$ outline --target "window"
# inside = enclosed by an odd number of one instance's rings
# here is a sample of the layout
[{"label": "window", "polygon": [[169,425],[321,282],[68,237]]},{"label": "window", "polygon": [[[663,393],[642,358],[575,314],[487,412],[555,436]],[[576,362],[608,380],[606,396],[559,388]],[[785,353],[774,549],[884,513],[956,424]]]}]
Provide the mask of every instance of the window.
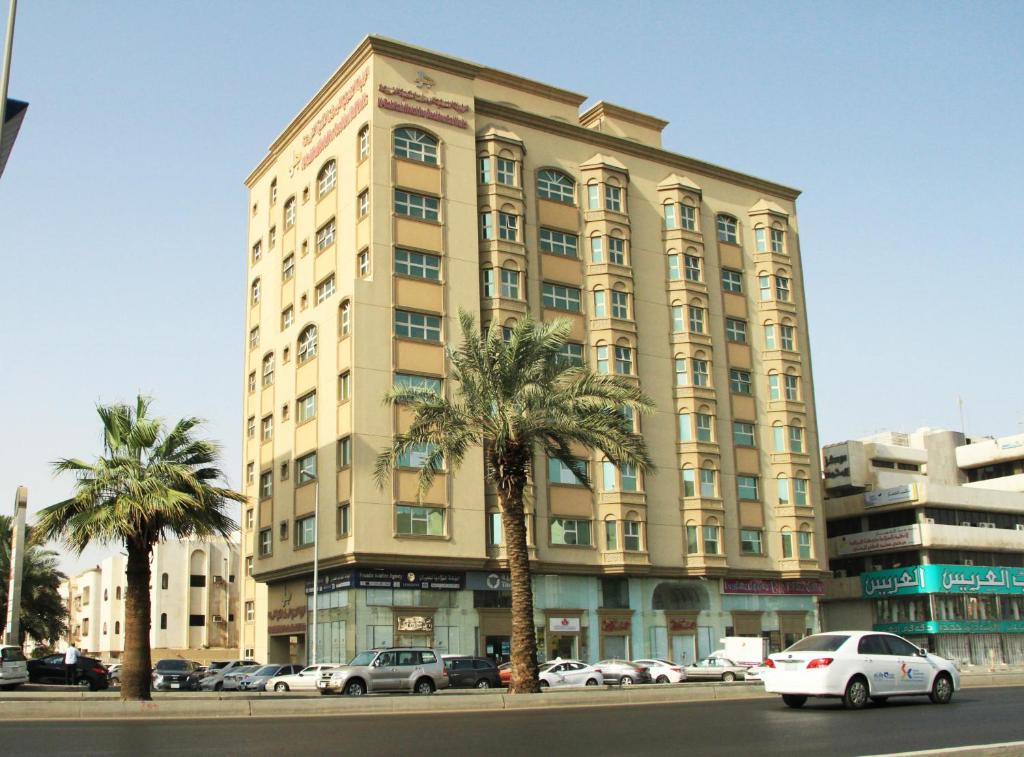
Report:
[{"label": "window", "polygon": [[[160,630],[166,630],[168,621],[167,617],[167,613],[161,613],[160,618]],[[86,629],[87,634],[87,626],[88,618],[83,621],[83,628]]]},{"label": "window", "polygon": [[259,553],[261,557],[269,556],[272,552],[272,532],[270,528],[260,530]]},{"label": "window", "polygon": [[519,299],[519,272],[514,270],[500,269],[501,287],[501,297],[509,299]]},{"label": "window", "polygon": [[275,204],[277,200],[277,179],[273,178],[270,184],[270,188],[269,203],[271,206]]},{"label": "window", "polygon": [[724,291],[738,293],[742,293],[742,274],[738,271],[727,269],[722,269],[722,287]]},{"label": "window", "polygon": [[274,248],[276,244],[276,237],[277,233],[276,230],[276,226],[272,226],[269,230],[268,235],[268,245],[270,248]]},{"label": "window", "polygon": [[369,212],[369,190],[365,190],[359,194],[357,200],[357,218],[364,218],[368,216]]},{"label": "window", "polygon": [[345,468],[351,466],[352,454],[352,443],[350,437],[343,437],[337,441],[337,468]]},{"label": "window", "polygon": [[257,278],[252,282],[250,295],[251,299],[251,305],[256,305],[260,303],[261,289],[261,282],[259,278]]},{"label": "window", "polygon": [[700,491],[701,497],[716,497],[717,493],[716,470],[709,468],[702,468],[700,471]]},{"label": "window", "polygon": [[398,534],[407,535],[438,536],[444,536],[444,518],[445,512],[443,508],[418,507],[399,505],[396,509],[396,530]]},{"label": "window", "polygon": [[541,228],[539,234],[540,250],[547,253],[559,255],[572,258],[578,257],[578,238],[576,235],[545,228]]},{"label": "window", "polygon": [[261,258],[262,247],[261,246],[261,241],[257,241],[252,247],[252,262],[254,263],[258,262]]},{"label": "window", "polygon": [[573,343],[569,342],[562,345],[559,349],[555,357],[556,363],[563,367],[581,367],[584,365],[583,354],[583,345],[578,343]]},{"label": "window", "polygon": [[703,528],[703,539],[704,553],[710,555],[715,555],[719,553],[719,528],[715,525],[705,525]]},{"label": "window", "polygon": [[692,305],[688,307],[688,319],[689,331],[692,333],[704,333],[705,315],[705,310],[701,307]]},{"label": "window", "polygon": [[695,413],[696,431],[696,437],[699,442],[713,442],[713,416],[705,413]]},{"label": "window", "polygon": [[678,386],[684,386],[688,384],[687,358],[676,358],[674,361],[675,385]]},{"label": "window", "polygon": [[619,469],[621,491],[634,492],[638,490],[638,477],[636,467],[630,464],[622,463]]},{"label": "window", "polygon": [[166,573],[162,573],[161,580],[161,589],[166,591],[169,587],[169,574],[165,572]]},{"label": "window", "polygon": [[543,306],[547,308],[564,310],[572,312],[581,312],[581,294],[580,289],[556,284],[544,283],[542,287],[542,296]]},{"label": "window", "polygon": [[617,523],[614,519],[605,520],[605,530],[606,550],[612,551],[617,549]]},{"label": "window", "polygon": [[629,319],[629,297],[628,293],[620,291],[611,291],[611,313],[612,317],[620,319]]},{"label": "window", "polygon": [[791,453],[803,453],[804,449],[803,440],[803,431],[802,427],[792,426],[789,429],[789,448]]},{"label": "window", "polygon": [[736,219],[726,215],[717,215],[717,230],[718,240],[722,242],[726,242],[734,244],[738,244],[737,227],[737,223]]},{"label": "window", "polygon": [[587,520],[581,520],[552,518],[550,526],[550,536],[551,544],[573,546],[591,546],[591,522]]},{"label": "window", "polygon": [[351,329],[351,305],[350,301],[346,300],[341,303],[339,310],[339,335],[342,337],[348,336]]},{"label": "window", "polygon": [[795,330],[793,326],[784,324],[780,326],[780,339],[782,349],[791,351],[795,350]]},{"label": "window", "polygon": [[337,534],[341,536],[350,534],[350,505],[346,503],[338,506],[337,515]]},{"label": "window", "polygon": [[247,508],[246,512],[245,521],[245,526],[246,530],[252,530],[254,523],[254,508]]},{"label": "window", "polygon": [[370,274],[370,255],[369,250],[361,250],[357,256],[357,267],[358,275],[362,278],[367,278]]},{"label": "window", "polygon": [[701,273],[701,262],[699,257],[688,255],[684,255],[685,269],[685,278],[690,281],[696,282],[700,282],[702,278]]},{"label": "window", "polygon": [[768,323],[764,325],[765,343],[766,349],[777,349],[776,330],[775,324]]},{"label": "window", "polygon": [[282,281],[285,282],[291,280],[294,275],[294,254],[290,254],[284,258],[282,262]]},{"label": "window", "polygon": [[684,468],[682,471],[683,493],[683,497],[692,497],[696,496],[696,471],[692,468]]},{"label": "window", "polygon": [[246,484],[252,484],[255,480],[255,466],[254,462],[249,462],[246,467]]},{"label": "window", "polygon": [[480,184],[488,184],[492,183],[492,161],[490,157],[479,157],[478,164],[478,175]]},{"label": "window", "polygon": [[736,343],[747,344],[747,326],[745,321],[731,318],[726,318],[726,335],[728,340]]},{"label": "window", "polygon": [[686,538],[687,554],[696,554],[699,552],[698,541],[698,530],[696,525],[686,525]]},{"label": "window", "polygon": [[507,186],[517,186],[516,180],[515,161],[504,157],[497,157],[497,175],[498,183]]},{"label": "window", "polygon": [[290,407],[288,403],[282,404],[281,413],[282,421],[287,421],[289,417]]},{"label": "window", "polygon": [[115,635],[119,635],[121,631],[120,630],[121,626],[120,621],[115,621],[114,628],[114,633]]},{"label": "window", "polygon": [[618,488],[616,485],[616,468],[614,464],[609,461],[604,461],[602,464],[602,491],[614,491]]},{"label": "window", "polygon": [[586,460],[580,459],[571,459],[572,467],[567,465],[557,458],[548,458],[548,473],[549,483],[554,484],[582,486],[583,484],[573,470],[574,469],[586,477],[588,465]]},{"label": "window", "polygon": [[395,273],[402,275],[434,281],[440,281],[440,256],[397,248],[396,248],[394,261]]},{"label": "window", "polygon": [[620,187],[609,185],[605,185],[605,206],[607,210],[617,212],[622,212],[622,191]]},{"label": "window", "polygon": [[399,386],[411,388],[415,388],[428,390],[440,396],[442,393],[442,380],[439,378],[427,376],[408,374],[396,373],[394,379],[394,383]]},{"label": "window", "polygon": [[767,242],[766,229],[762,227],[755,228],[755,248],[757,252],[763,252],[767,251]]},{"label": "window", "polygon": [[759,555],[763,553],[762,540],[762,531],[754,529],[740,529],[741,551],[744,554],[748,554]]},{"label": "window", "polygon": [[314,544],[315,538],[315,519],[314,515],[295,520],[295,529],[294,527],[296,547],[300,547]]},{"label": "window", "polygon": [[398,467],[409,468],[421,468],[428,463],[435,452],[435,448],[431,445],[427,443],[414,444],[410,449],[398,455],[396,463]]},{"label": "window", "polygon": [[784,505],[789,504],[789,484],[788,479],[784,474],[777,479],[777,495],[779,504]]},{"label": "window", "polygon": [[798,401],[798,384],[799,380],[797,376],[787,374],[784,378],[785,397],[787,401]]},{"label": "window", "polygon": [[773,401],[781,400],[779,377],[777,373],[773,373],[768,375],[769,387],[769,398]]},{"label": "window", "polygon": [[773,253],[784,253],[784,230],[772,228],[770,231],[770,235],[771,249]]},{"label": "window", "polygon": [[553,170],[545,169],[538,172],[537,187],[538,196],[545,199],[570,204],[574,204],[574,194],[575,182],[563,173]]},{"label": "window", "polygon": [[245,618],[247,622],[253,622],[255,617],[254,601],[245,601]]},{"label": "window", "polygon": [[625,265],[625,252],[624,254],[625,244],[624,239],[617,237],[612,236],[608,237],[608,244],[609,262],[619,265]]},{"label": "window", "polygon": [[433,342],[441,342],[441,318],[437,316],[400,310],[395,310],[395,336]]},{"label": "window", "polygon": [[480,239],[485,240],[491,240],[495,239],[494,224],[493,214],[490,212],[482,212],[480,215]]},{"label": "window", "polygon": [[273,494],[273,475],[271,469],[260,473],[259,495],[261,500],[271,498]]},{"label": "window", "polygon": [[281,313],[281,331],[285,330],[294,324],[294,306],[289,306]]},{"label": "window", "polygon": [[498,216],[499,220],[499,238],[508,241],[518,241],[518,216],[516,215],[503,212],[499,212]]},{"label": "window", "polygon": [[397,215],[436,222],[439,218],[439,198],[411,193],[396,189],[394,193],[394,210]]},{"label": "window", "polygon": [[393,139],[394,143],[394,156],[433,165],[438,163],[437,139],[428,134],[415,128],[400,128],[395,130]]},{"label": "window", "polygon": [[736,369],[730,369],[730,391],[734,393],[748,395],[752,394],[751,379],[751,375],[749,371]]},{"label": "window", "polygon": [[588,192],[588,200],[587,205],[588,209],[600,209],[599,186],[597,183],[590,183],[587,188]]},{"label": "window", "polygon": [[249,343],[250,349],[254,349],[258,347],[260,340],[260,336],[259,327],[257,326],[251,329],[249,335]]},{"label": "window", "polygon": [[269,353],[262,359],[262,385],[265,387],[272,386],[274,379],[274,357],[273,353]]},{"label": "window", "polygon": [[671,254],[667,256],[668,264],[668,275],[670,280],[679,280],[680,276],[680,256],[677,254]]},{"label": "window", "polygon": [[739,498],[742,500],[760,500],[759,492],[758,477],[747,475],[737,475],[737,485]]},{"label": "window", "polygon": [[788,529],[783,528],[781,535],[783,558],[790,559],[793,557],[792,534]]},{"label": "window", "polygon": [[322,198],[332,190],[336,186],[337,174],[336,160],[332,160],[323,166],[317,176],[318,198]]},{"label": "window", "polygon": [[798,539],[798,557],[802,560],[808,560],[812,559],[812,547],[811,532],[802,530],[797,533]]},{"label": "window", "polygon": [[336,226],[335,219],[331,219],[316,231],[316,244],[318,253],[323,251],[335,242]]},{"label": "window", "polygon": [[267,415],[261,419],[261,437],[264,442],[269,441],[273,438],[273,415]]},{"label": "window", "polygon": [[674,203],[669,202],[664,204],[664,229],[674,229],[677,227],[676,208]]},{"label": "window", "polygon": [[591,256],[592,263],[604,263],[603,246],[603,241],[601,236],[593,236],[590,238]]},{"label": "window", "polygon": [[808,501],[807,496],[808,480],[803,478],[793,478],[793,484],[794,504],[798,506],[808,506]]},{"label": "window", "polygon": [[338,378],[338,401],[341,402],[349,400],[350,396],[350,387],[351,381],[350,376],[350,372],[347,371],[340,374]]},{"label": "window", "polygon": [[632,349],[627,346],[621,346],[617,345],[615,348],[615,363],[616,373],[623,375],[632,375],[633,371],[633,364]]},{"label": "window", "polygon": [[685,203],[680,206],[680,211],[681,227],[686,230],[691,231],[696,231],[697,227],[696,222],[696,208]]},{"label": "window", "polygon": [[680,412],[678,416],[679,436],[679,441],[688,442],[693,440],[692,419],[691,413],[687,412]]},{"label": "window", "polygon": [[776,299],[783,302],[790,302],[790,278],[776,275],[775,280],[776,278]]},{"label": "window", "polygon": [[248,375],[247,385],[249,392],[254,392],[256,388],[256,375],[255,370]]},{"label": "window", "polygon": [[360,161],[368,157],[370,144],[370,135],[369,126],[363,126],[358,133],[358,156]]},{"label": "window", "polygon": [[608,345],[598,345],[596,348],[596,369],[598,373],[605,374],[609,374],[609,360]]},{"label": "window", "polygon": [[297,355],[298,363],[302,364],[317,356],[317,349],[318,331],[316,325],[311,324],[302,331],[299,337]]},{"label": "window", "polygon": [[709,368],[708,360],[698,359],[694,358],[692,362],[693,385],[697,387],[706,387],[710,385]]},{"label": "window", "polygon": [[770,276],[766,275],[759,275],[758,279],[759,283],[760,301],[770,301],[772,298],[772,294]]},{"label": "window", "polygon": [[295,225],[296,217],[296,199],[293,195],[286,202],[284,206],[284,229],[287,230],[291,228]]},{"label": "window", "polygon": [[785,439],[785,433],[784,428],[780,423],[775,423],[772,428],[773,436],[773,448],[775,452],[782,453],[786,452]]},{"label": "window", "polygon": [[623,537],[624,549],[627,551],[640,551],[641,547],[641,537],[640,535],[641,527],[640,521],[628,520],[623,521],[624,532]]},{"label": "window", "polygon": [[312,391],[299,398],[297,402],[297,422],[302,423],[316,417],[317,411],[317,398],[316,391]]},{"label": "window", "polygon": [[754,424],[740,421],[734,421],[733,428],[734,444],[737,446],[752,447],[755,445],[754,434]]},{"label": "window", "polygon": [[247,438],[254,438],[255,434],[255,416],[249,416],[247,423]]},{"label": "window", "polygon": [[317,455],[315,451],[296,459],[296,484],[300,485],[317,479]]},{"label": "window", "polygon": [[252,556],[247,556],[245,559],[245,563],[246,575],[252,576],[253,572],[253,560]]}]

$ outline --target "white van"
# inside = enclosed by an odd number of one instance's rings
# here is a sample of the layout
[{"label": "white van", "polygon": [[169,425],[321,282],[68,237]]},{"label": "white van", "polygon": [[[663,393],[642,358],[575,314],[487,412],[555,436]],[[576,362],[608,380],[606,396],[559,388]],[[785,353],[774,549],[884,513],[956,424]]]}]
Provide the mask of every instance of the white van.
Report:
[{"label": "white van", "polygon": [[20,647],[0,645],[0,689],[7,690],[13,689],[29,680],[26,660]]}]

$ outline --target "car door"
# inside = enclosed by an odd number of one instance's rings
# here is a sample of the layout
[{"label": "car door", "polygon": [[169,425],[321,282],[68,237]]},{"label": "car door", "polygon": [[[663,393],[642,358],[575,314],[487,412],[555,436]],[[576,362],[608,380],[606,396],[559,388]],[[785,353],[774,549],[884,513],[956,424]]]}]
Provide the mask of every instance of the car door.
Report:
[{"label": "car door", "polygon": [[898,666],[882,636],[877,634],[870,634],[859,638],[857,649],[858,667],[868,679],[871,695],[887,695],[895,692],[898,673]]},{"label": "car door", "polygon": [[392,651],[381,652],[370,668],[368,690],[375,691],[391,690],[395,688],[398,674],[397,665],[397,653]]},{"label": "car door", "polygon": [[51,655],[43,660],[40,673],[40,680],[45,683],[63,683],[66,679],[66,670],[63,655]]},{"label": "car door", "polygon": [[553,666],[548,672],[548,676],[552,687],[567,685],[565,674],[567,670],[567,665],[564,663],[560,663]]},{"label": "car door", "polygon": [[929,691],[932,677],[934,673],[934,667],[930,661],[918,654],[918,648],[901,637],[893,635],[885,635],[881,637],[888,648],[889,653],[896,668],[895,689],[899,694],[924,693]]}]

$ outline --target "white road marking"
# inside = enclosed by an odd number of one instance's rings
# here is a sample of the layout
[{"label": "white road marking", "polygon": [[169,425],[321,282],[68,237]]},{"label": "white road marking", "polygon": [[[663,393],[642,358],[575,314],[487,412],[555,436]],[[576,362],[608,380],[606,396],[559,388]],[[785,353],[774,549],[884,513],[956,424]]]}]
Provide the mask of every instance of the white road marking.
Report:
[{"label": "white road marking", "polygon": [[[1006,742],[986,744],[981,744],[952,748],[933,749],[908,752],[900,752],[862,756],[865,757],[916,757],[930,755],[968,754],[972,753],[987,754],[1005,753],[1010,754],[1024,754],[1024,741],[1016,741],[1014,742]],[[1013,752],[1003,750],[1015,750]],[[987,750],[998,750],[991,752]]]}]

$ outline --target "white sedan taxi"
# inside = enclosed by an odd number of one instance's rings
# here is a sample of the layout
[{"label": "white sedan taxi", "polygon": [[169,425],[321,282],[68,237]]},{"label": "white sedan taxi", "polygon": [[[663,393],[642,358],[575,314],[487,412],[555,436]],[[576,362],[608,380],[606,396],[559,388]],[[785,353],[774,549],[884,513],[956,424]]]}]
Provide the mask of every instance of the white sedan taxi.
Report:
[{"label": "white sedan taxi", "polygon": [[576,660],[568,660],[557,659],[541,664],[539,668],[539,684],[541,688],[575,686],[598,686],[604,684],[604,679],[601,669]]},{"label": "white sedan taxi", "polygon": [[808,636],[780,653],[771,654],[765,662],[761,678],[767,692],[781,694],[786,706],[801,708],[809,697],[840,697],[847,709],[860,709],[870,700],[880,705],[893,696],[928,695],[933,703],[946,704],[960,687],[959,671],[952,662],[923,650],[900,636],[874,631],[837,631]]}]

